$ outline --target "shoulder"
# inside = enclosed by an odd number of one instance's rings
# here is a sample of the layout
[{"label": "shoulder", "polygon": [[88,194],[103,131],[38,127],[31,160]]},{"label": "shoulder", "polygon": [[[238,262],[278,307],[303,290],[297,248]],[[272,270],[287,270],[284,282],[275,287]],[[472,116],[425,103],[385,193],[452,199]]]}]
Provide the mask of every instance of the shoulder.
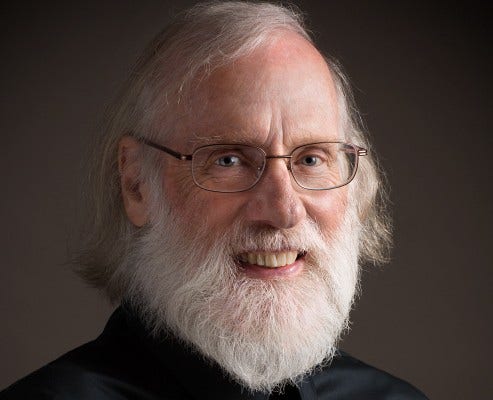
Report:
[{"label": "shoulder", "polygon": [[102,396],[98,393],[99,387],[98,382],[100,376],[83,365],[75,363],[63,357],[39,369],[13,384],[0,393],[0,400],[34,399],[47,400],[75,400],[92,398],[107,399],[107,397]]},{"label": "shoulder", "polygon": [[317,392],[322,400],[325,396],[336,399],[357,399],[357,398],[385,400],[426,400],[427,398],[423,393],[407,382],[377,368],[371,366],[357,359],[342,351],[338,351],[330,364],[314,374],[313,379]]},{"label": "shoulder", "polygon": [[96,342],[92,342],[75,349],[11,385],[0,393],[0,400],[82,400],[90,399],[107,400],[120,399],[171,400],[180,398],[175,395],[177,391],[172,382],[167,382],[167,374],[162,374],[160,382],[164,385],[157,388],[153,379],[153,362],[147,357],[136,358],[132,353],[131,349],[119,349],[119,355],[113,349],[102,346]]},{"label": "shoulder", "polygon": [[159,368],[160,364],[151,339],[141,324],[121,307],[114,312],[101,335],[93,341],[83,345],[67,353],[0,392],[0,400],[34,399],[45,400],[69,400],[96,399],[100,400],[123,399],[167,400],[182,399],[183,388],[173,376],[171,368]]}]

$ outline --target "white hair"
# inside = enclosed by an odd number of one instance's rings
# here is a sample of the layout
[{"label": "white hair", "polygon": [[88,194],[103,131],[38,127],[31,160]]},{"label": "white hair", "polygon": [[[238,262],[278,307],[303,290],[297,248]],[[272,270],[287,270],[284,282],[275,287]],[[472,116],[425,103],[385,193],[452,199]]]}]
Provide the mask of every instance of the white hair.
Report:
[{"label": "white hair", "polygon": [[[129,275],[120,272],[132,255],[134,244],[146,229],[133,226],[127,218],[122,202],[117,157],[118,143],[125,134],[136,133],[149,139],[163,139],[172,130],[179,115],[173,111],[193,94],[194,82],[197,78],[205,79],[215,68],[227,65],[274,41],[277,35],[287,31],[294,32],[312,43],[310,36],[304,26],[301,13],[294,8],[271,3],[234,2],[210,2],[197,5],[177,16],[171,24],[152,41],[139,60],[118,99],[109,111],[103,134],[95,145],[94,158],[91,162],[91,172],[86,187],[89,206],[85,234],[86,242],[77,259],[80,274],[88,283],[104,290],[111,299],[118,301],[127,293],[132,282]],[[362,132],[360,120],[354,104],[348,82],[339,65],[326,56],[338,93],[339,105],[345,139],[370,149],[370,155],[361,160],[360,168],[350,190],[363,228],[359,243],[361,262],[380,262],[385,260],[390,244],[390,225],[386,210],[386,196],[381,183],[382,176],[372,155],[370,145]],[[158,154],[143,147],[140,154],[144,164],[140,179],[149,181],[156,197],[164,195],[160,192]]]}]

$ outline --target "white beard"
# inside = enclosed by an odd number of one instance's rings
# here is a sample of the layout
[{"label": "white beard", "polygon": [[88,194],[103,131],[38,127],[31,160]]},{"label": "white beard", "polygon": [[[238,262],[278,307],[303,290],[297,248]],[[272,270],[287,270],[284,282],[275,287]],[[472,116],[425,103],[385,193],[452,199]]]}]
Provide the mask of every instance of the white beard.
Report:
[{"label": "white beard", "polygon": [[[131,283],[129,297],[145,317],[147,323],[156,334],[169,331],[218,364],[234,379],[249,389],[270,392],[275,387],[290,381],[295,382],[322,363],[330,361],[341,333],[347,328],[348,318],[358,282],[358,246],[359,226],[353,214],[348,212],[342,227],[325,239],[313,222],[307,222],[295,228],[281,231],[270,228],[249,228],[238,224],[222,234],[214,236],[204,227],[182,233],[185,223],[167,215],[152,225],[136,244],[134,254],[121,269]],[[260,249],[273,251],[288,248],[306,250],[304,270],[293,278],[265,280],[250,278],[241,272],[234,257],[246,250]]]}]

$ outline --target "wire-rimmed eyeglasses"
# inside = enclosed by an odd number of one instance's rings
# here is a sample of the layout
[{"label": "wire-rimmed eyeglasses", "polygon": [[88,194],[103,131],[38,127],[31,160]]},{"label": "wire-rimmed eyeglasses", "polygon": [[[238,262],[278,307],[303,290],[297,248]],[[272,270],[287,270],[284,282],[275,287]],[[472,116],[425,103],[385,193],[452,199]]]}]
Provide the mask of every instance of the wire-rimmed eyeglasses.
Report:
[{"label": "wire-rimmed eyeglasses", "polygon": [[294,180],[300,187],[310,190],[330,190],[346,185],[353,180],[357,170],[359,157],[367,155],[367,150],[356,145],[337,141],[331,142],[321,142],[305,144],[294,149],[288,155],[268,155],[262,148],[241,144],[212,144],[199,147],[190,154],[182,154],[162,145],[155,143],[144,138],[138,138],[142,143],[164,152],[182,161],[192,161],[191,169],[194,182],[197,186],[207,191],[229,193],[240,192],[249,190],[259,182],[269,159],[286,159],[288,168]]}]

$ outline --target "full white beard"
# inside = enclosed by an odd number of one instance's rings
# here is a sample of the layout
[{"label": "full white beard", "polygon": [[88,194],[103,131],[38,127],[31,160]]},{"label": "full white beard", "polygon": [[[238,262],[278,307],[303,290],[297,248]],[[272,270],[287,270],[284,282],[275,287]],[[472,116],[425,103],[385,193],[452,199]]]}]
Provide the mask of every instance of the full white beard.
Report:
[{"label": "full white beard", "polygon": [[[169,331],[218,364],[234,379],[249,389],[270,392],[277,386],[290,381],[296,382],[320,364],[330,361],[341,333],[347,328],[348,318],[358,282],[358,246],[359,226],[353,213],[348,212],[343,224],[338,231],[325,238],[314,223],[309,221],[293,229],[280,231],[269,228],[249,227],[237,223],[230,231],[215,235],[206,228],[184,229],[185,223],[161,212],[162,216],[136,244],[134,254],[122,268],[131,284],[128,296],[145,317],[147,323],[156,334]],[[285,248],[306,250],[304,269],[300,274],[293,278],[265,280],[250,278],[240,271],[234,257],[246,250],[285,250]]]}]

